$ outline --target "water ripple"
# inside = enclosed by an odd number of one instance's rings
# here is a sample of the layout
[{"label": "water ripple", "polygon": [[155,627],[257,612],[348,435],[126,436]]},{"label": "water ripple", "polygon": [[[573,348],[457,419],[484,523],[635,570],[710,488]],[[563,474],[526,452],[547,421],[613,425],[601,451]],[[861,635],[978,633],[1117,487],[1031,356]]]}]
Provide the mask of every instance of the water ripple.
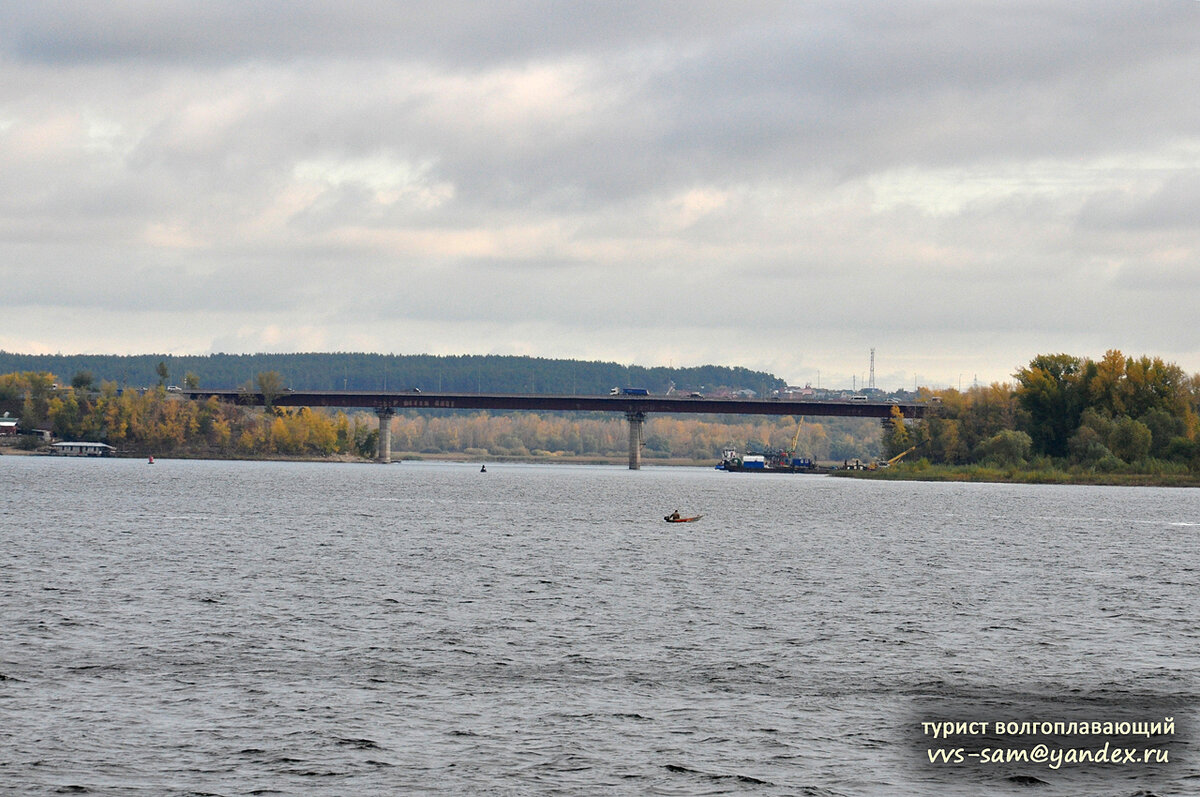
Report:
[{"label": "water ripple", "polygon": [[[706,469],[501,466],[481,481],[471,467],[409,463],[396,467],[160,461],[152,469],[114,462],[0,456],[14,511],[0,514],[0,716],[0,793],[156,794],[748,794],[761,795],[1085,794],[1114,795],[1188,793],[1200,772],[1188,759],[1188,715],[1200,695],[1199,558],[1200,493],[1184,490],[866,483],[818,478],[740,478]],[[940,772],[920,764],[920,721],[934,711],[978,711],[989,717],[1152,710],[1177,716],[1179,762],[1161,770]],[[660,522],[665,507],[693,507],[705,520],[684,529]]]}]

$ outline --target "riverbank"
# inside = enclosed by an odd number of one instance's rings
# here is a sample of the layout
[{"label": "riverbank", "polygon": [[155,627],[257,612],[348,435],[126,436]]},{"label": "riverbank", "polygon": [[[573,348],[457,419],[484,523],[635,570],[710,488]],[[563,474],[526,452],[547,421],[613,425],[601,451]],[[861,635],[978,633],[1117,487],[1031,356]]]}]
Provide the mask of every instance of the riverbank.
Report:
[{"label": "riverbank", "polygon": [[[991,468],[981,466],[897,465],[873,470],[824,470],[819,475],[870,480],[1074,485],[1180,487],[1200,487],[1200,474],[1188,472],[1176,473],[1120,473],[1074,472],[1051,469]],[[512,463],[527,464],[597,465],[627,467],[627,456],[582,455],[474,456],[456,453],[393,452],[392,464],[424,461],[484,465]],[[177,451],[153,455],[158,459],[184,459],[350,463],[374,463],[373,459],[347,454],[336,454],[325,456],[247,455],[217,455],[212,452]],[[643,458],[642,467],[716,467],[715,459],[668,458]],[[52,456],[47,450],[22,450],[8,446],[0,448],[0,455]],[[146,454],[122,453],[117,458],[147,458]]]},{"label": "riverbank", "polygon": [[[628,466],[628,456],[579,455],[475,456],[459,453],[392,452],[392,464],[400,464],[406,461],[426,461],[486,465],[497,463],[596,465]],[[223,453],[207,451],[177,450],[163,453],[131,452],[116,452],[111,458],[132,459],[145,459],[152,455],[156,460],[181,459],[244,461],[281,461],[347,463],[375,463],[374,458],[366,458],[352,454],[310,455],[289,456],[280,454],[266,455]],[[642,467],[651,466],[715,467],[716,459],[666,458],[642,458]],[[0,448],[0,455],[39,456],[59,456],[46,448],[24,450],[8,446]]]},{"label": "riverbank", "polygon": [[1178,473],[1123,473],[1077,472],[1049,469],[993,468],[978,466],[901,466],[871,470],[855,470],[835,471],[830,475],[846,478],[904,481],[968,482],[1071,485],[1179,487],[1200,487],[1200,474],[1188,472]]}]

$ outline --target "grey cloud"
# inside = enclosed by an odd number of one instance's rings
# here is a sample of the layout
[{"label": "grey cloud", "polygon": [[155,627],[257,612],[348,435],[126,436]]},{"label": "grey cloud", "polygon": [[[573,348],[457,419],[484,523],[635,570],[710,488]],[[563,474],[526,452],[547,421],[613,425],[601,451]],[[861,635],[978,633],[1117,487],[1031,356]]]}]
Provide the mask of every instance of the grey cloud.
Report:
[{"label": "grey cloud", "polygon": [[1101,193],[1091,198],[1080,212],[1079,223],[1082,228],[1094,231],[1126,230],[1131,231],[1173,231],[1194,232],[1200,218],[1200,168],[1183,173],[1167,175],[1161,185],[1149,195],[1140,195],[1125,191],[1110,191]]},{"label": "grey cloud", "polygon": [[780,2],[744,2],[733,6],[721,2],[620,4],[587,2],[565,4],[547,0],[501,3],[426,0],[398,3],[381,0],[348,0],[334,4],[309,0],[266,0],[251,3],[217,0],[198,4],[179,0],[126,0],[107,4],[49,1],[0,13],[3,47],[15,57],[47,63],[80,63],[106,61],[225,63],[236,61],[316,58],[395,59],[474,65],[557,56],[575,51],[626,47],[631,39],[652,42],[663,37],[710,33],[782,7]]},{"label": "grey cloud", "polygon": [[[135,317],[149,307],[226,312],[253,328],[261,316],[347,332],[362,321],[434,324],[467,351],[480,350],[472,330],[545,322],[573,340],[616,339],[634,321],[667,338],[679,329],[672,305],[699,319],[692,344],[764,359],[786,358],[791,339],[830,349],[869,342],[980,339],[1087,341],[1122,337],[1183,348],[1187,332],[1123,317],[1121,307],[1180,326],[1195,304],[1197,163],[1200,3],[567,3],[157,2],[7,4],[0,8],[0,60],[11,79],[0,87],[0,262],[6,307],[100,307]],[[763,335],[742,335],[749,324],[780,331],[777,354],[761,351]]]}]

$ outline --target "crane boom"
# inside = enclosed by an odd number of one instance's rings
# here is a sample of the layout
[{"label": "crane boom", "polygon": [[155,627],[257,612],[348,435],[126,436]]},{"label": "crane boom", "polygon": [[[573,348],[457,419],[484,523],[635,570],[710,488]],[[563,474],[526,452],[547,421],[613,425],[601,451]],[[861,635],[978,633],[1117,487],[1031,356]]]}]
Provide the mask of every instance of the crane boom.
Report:
[{"label": "crane boom", "polygon": [[790,452],[793,456],[796,451],[801,430],[805,419],[801,417],[795,433],[791,442]]},{"label": "crane boom", "polygon": [[927,441],[924,440],[912,446],[886,461],[878,463],[875,467],[889,467],[894,464],[907,455],[924,445]]}]

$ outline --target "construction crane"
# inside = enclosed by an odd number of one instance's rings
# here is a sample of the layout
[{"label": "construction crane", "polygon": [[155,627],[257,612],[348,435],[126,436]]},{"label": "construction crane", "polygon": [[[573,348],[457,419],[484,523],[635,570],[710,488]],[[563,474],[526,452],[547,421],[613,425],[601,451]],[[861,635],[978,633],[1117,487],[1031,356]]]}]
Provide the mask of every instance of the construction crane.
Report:
[{"label": "construction crane", "polygon": [[798,446],[798,442],[801,430],[805,419],[801,417],[795,433],[792,439],[789,451],[790,455],[794,455]]},{"label": "construction crane", "polygon": [[927,441],[924,440],[903,451],[897,455],[886,461],[876,463],[868,467],[872,470],[879,468],[889,467],[899,461],[904,457],[924,445]]}]

